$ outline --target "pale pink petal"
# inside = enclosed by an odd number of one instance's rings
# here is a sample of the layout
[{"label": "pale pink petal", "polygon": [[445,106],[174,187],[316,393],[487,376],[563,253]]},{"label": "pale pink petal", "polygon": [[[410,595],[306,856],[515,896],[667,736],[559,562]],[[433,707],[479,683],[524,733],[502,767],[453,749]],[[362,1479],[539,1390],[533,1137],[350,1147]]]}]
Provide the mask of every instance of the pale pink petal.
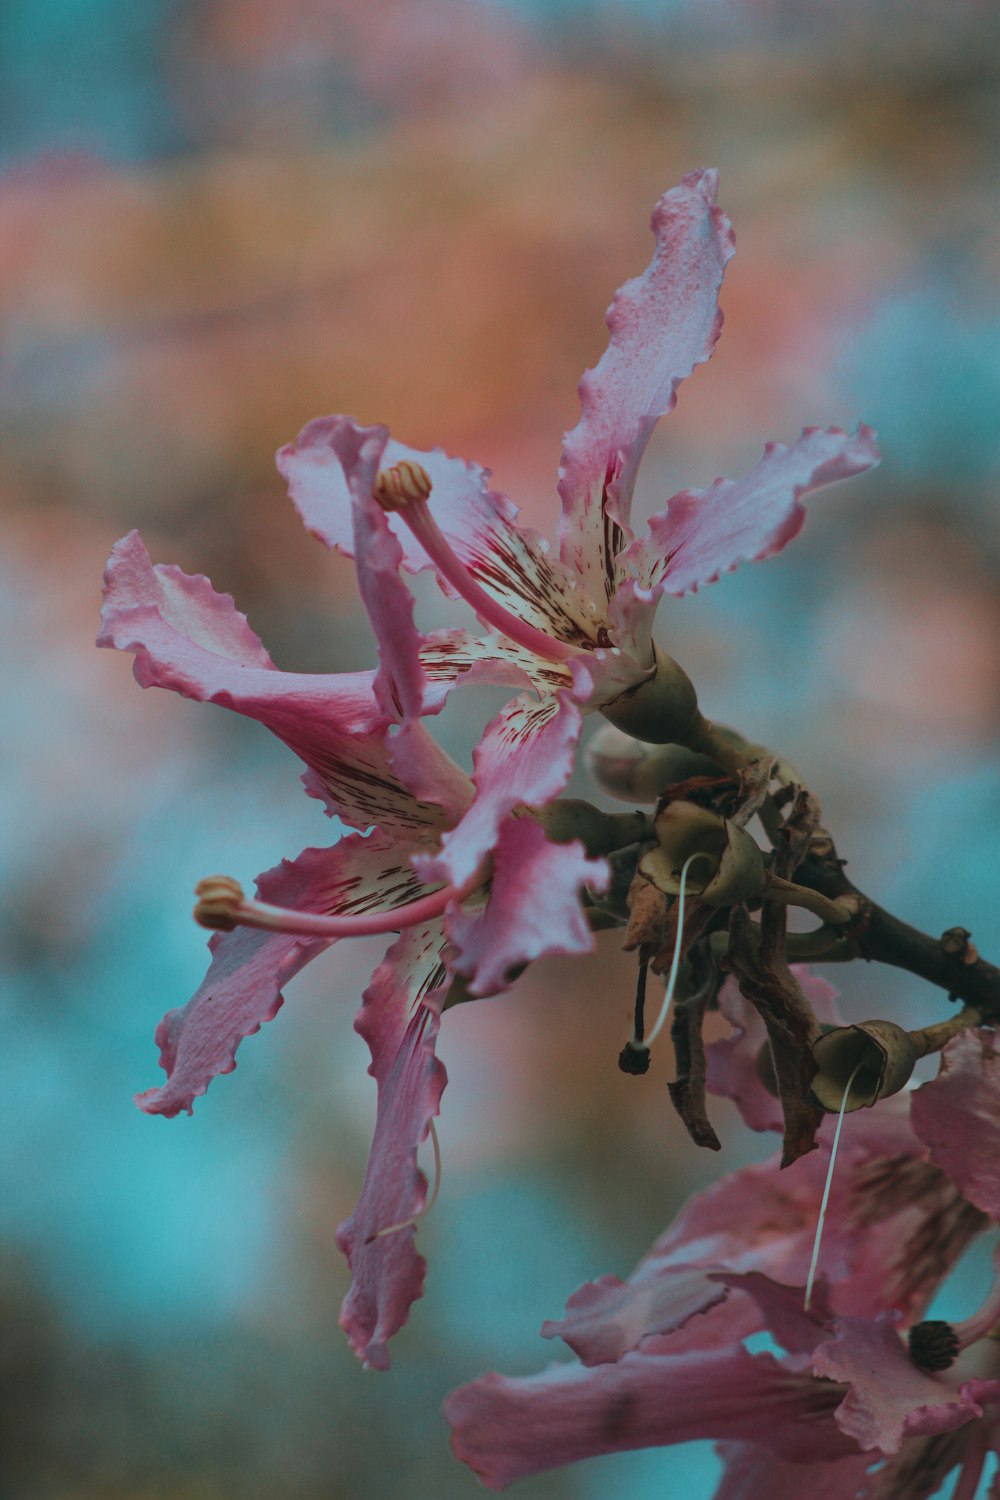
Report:
[{"label": "pale pink petal", "polygon": [[[908,1437],[899,1453],[883,1460],[870,1451],[863,1459],[873,1469],[857,1489],[855,1500],[928,1500],[937,1493],[951,1471],[961,1464],[961,1477],[951,1490],[951,1500],[986,1500],[978,1484],[982,1452],[977,1441],[981,1424],[967,1424],[948,1433]],[[991,1500],[1000,1500],[996,1486],[990,1490]],[[969,1468],[970,1461],[976,1467],[970,1475]]]},{"label": "pale pink petal", "polygon": [[613,647],[599,647],[574,660],[572,666],[546,660],[524,646],[492,633],[476,639],[463,630],[437,632],[427,637],[419,655],[431,692],[441,696],[456,680],[521,687],[530,684],[540,696],[571,689],[583,709],[594,709],[609,703],[650,675],[651,650],[630,654]]},{"label": "pale pink petal", "polygon": [[[833,1180],[819,1273],[830,1286],[833,1309],[873,1315],[887,1307],[915,1316],[981,1226],[983,1218],[960,1198],[944,1173],[922,1159],[922,1148],[908,1127],[905,1100],[883,1100],[878,1109],[848,1116]],[[607,1276],[583,1289],[582,1316],[574,1317],[575,1297],[568,1304],[564,1325],[577,1355],[589,1364],[658,1336],[660,1296],[656,1283],[682,1270],[727,1271],[743,1275],[759,1272],[784,1285],[802,1286],[807,1275],[829,1158],[830,1140],[825,1138],[817,1151],[779,1172],[777,1158],[732,1173],[693,1196],[625,1282]]]},{"label": "pale pink petal", "polygon": [[[616,1357],[673,1327],[676,1299],[698,1296],[699,1276],[707,1283],[707,1273],[727,1269],[740,1274],[761,1270],[781,1283],[805,1282],[826,1161],[814,1166],[819,1151],[779,1173],[777,1159],[733,1173],[693,1196],[624,1284],[612,1276],[588,1284],[570,1298],[563,1323],[545,1326],[564,1337],[581,1359],[589,1364]],[[825,1273],[833,1279],[849,1270],[848,1235],[834,1233],[823,1263]],[[692,1277],[690,1282],[673,1280],[681,1274]],[[698,1337],[698,1321],[691,1325],[694,1339]],[[758,1315],[754,1326],[763,1326]]]},{"label": "pale pink petal", "polygon": [[573,675],[564,664],[545,660],[522,645],[496,635],[475,636],[463,629],[433,631],[425,637],[420,651],[421,663],[428,682],[440,689],[457,681],[512,686],[520,690],[532,685],[541,694],[573,688]]},{"label": "pale pink petal", "polygon": [[605,859],[588,859],[581,843],[551,844],[534,818],[508,818],[501,827],[493,858],[493,870],[487,904],[475,910],[453,910],[447,920],[448,935],[455,951],[451,966],[466,978],[471,995],[497,994],[511,982],[511,971],[544,956],[592,953],[593,937],[579,898],[584,885],[601,892],[607,887],[609,872]]},{"label": "pale pink petal", "polygon": [[582,417],[565,439],[559,480],[561,502],[560,553],[601,610],[613,593],[616,580],[615,556],[631,537],[628,529],[631,498],[640,459],[658,418],[674,408],[678,385],[713,352],[723,321],[716,302],[724,271],[734,247],[730,222],[716,205],[718,174],[714,171],[691,172],[654,207],[651,223],[657,245],[647,271],[618,290],[605,317],[611,340],[596,367],[584,374],[579,387]]},{"label": "pale pink petal", "polygon": [[662,1334],[651,1334],[644,1337],[641,1344],[641,1352],[649,1356],[662,1355],[674,1356],[685,1353],[727,1348],[760,1331],[763,1325],[759,1310],[751,1299],[738,1292],[732,1292],[725,1300],[699,1313],[681,1326]]},{"label": "pale pink petal", "polygon": [[447,809],[450,820],[457,821],[467,810],[473,798],[474,790],[471,780],[452,760],[429,732],[421,719],[411,719],[390,735],[388,742],[388,761],[398,779],[419,803],[434,804]]},{"label": "pale pink petal", "polygon": [[[228,933],[215,933],[209,943],[213,959],[202,985],[185,1007],[168,1012],[157,1028],[156,1040],[168,1082],[136,1096],[136,1103],[147,1113],[173,1117],[182,1110],[192,1113],[194,1099],[204,1093],[215,1076],[233,1071],[238,1044],[275,1016],[282,1003],[282,986],[309,960],[329,945],[326,941],[240,928]],[[285,861],[259,878],[256,889],[261,900],[300,910],[346,914],[399,906],[422,894],[424,889],[407,864],[405,850],[378,832],[367,838],[352,834],[328,849],[306,849],[295,861]]]},{"label": "pale pink petal", "polygon": [[421,637],[414,624],[414,599],[399,575],[403,555],[400,543],[390,528],[385,511],[372,496],[389,432],[383,427],[362,428],[347,417],[333,419],[328,434],[329,445],[340,461],[350,497],[353,534],[353,553],[361,596],[377,639],[380,665],[374,683],[375,696],[387,720],[418,718],[425,709],[425,680],[420,658]]},{"label": "pale pink petal", "polygon": [[889,1455],[899,1452],[906,1435],[944,1433],[983,1415],[981,1402],[1000,1400],[1000,1380],[970,1381],[958,1388],[949,1382],[947,1372],[933,1376],[914,1366],[891,1319],[847,1318],[838,1321],[836,1338],[817,1347],[812,1360],[816,1375],[849,1385],[849,1391],[836,1413],[837,1424],[866,1451],[876,1449]]},{"label": "pale pink petal", "polygon": [[715,580],[742,562],[760,560],[777,554],[799,531],[806,516],[800,497],[826,485],[855,476],[875,466],[880,460],[871,429],[861,425],[852,436],[839,429],[808,428],[791,448],[770,442],[758,464],[738,481],[719,479],[707,490],[680,492],[669,501],[665,510],[649,522],[649,536],[633,543],[624,561],[644,588],[657,586],[677,597]]},{"label": "pale pink petal", "polygon": [[425,880],[460,885],[467,881],[498,842],[501,825],[514,809],[523,805],[542,806],[560,794],[572,772],[581,723],[580,708],[568,692],[540,700],[525,694],[507,704],[489,726],[474,752],[475,801],[457,826],[443,836],[439,854],[419,856],[416,864]]},{"label": "pale pink petal", "polygon": [[835,1310],[872,1316],[883,1310],[894,1309],[910,1319],[921,1316],[930,1297],[986,1222],[980,1211],[964,1200],[946,1173],[924,1159],[924,1147],[908,1128],[907,1097],[900,1095],[846,1117],[824,1238],[823,1263],[832,1224],[837,1238],[845,1237],[852,1266],[849,1280],[839,1283],[830,1269]]},{"label": "pale pink petal", "polygon": [[[707,1085],[711,1092],[731,1099],[736,1105],[745,1123],[755,1131],[783,1130],[783,1117],[779,1100],[761,1082],[758,1062],[767,1042],[766,1028],[757,1011],[743,996],[734,977],[728,977],[720,990],[719,1011],[733,1029],[733,1035],[711,1043],[706,1047]],[[837,991],[823,979],[802,966],[793,967],[820,1024],[843,1025],[836,1005]]]},{"label": "pale pink petal", "polygon": [[489,1488],[500,1489],[528,1475],[597,1455],[708,1438],[759,1442],[790,1459],[816,1461],[840,1458],[854,1449],[831,1418],[841,1394],[837,1387],[785,1369],[769,1355],[752,1355],[740,1347],[660,1358],[628,1353],[616,1363],[585,1367],[574,1364],[551,1367],[542,1374],[517,1380],[490,1374],[449,1394],[443,1411],[453,1430],[452,1449]]},{"label": "pale pink petal", "polygon": [[780,1283],[759,1272],[740,1273],[726,1271],[710,1273],[710,1279],[734,1291],[740,1291],[751,1297],[761,1312],[766,1327],[784,1350],[790,1354],[811,1354],[819,1342],[826,1337],[830,1321],[826,1283],[818,1279],[813,1289],[810,1311],[804,1309],[804,1286]]},{"label": "pale pink petal", "polygon": [[[439,793],[416,800],[390,768],[387,725],[375,702],[372,673],[315,675],[278,671],[228,596],[217,594],[203,576],[190,577],[173,566],[153,566],[136,531],[115,545],[106,572],[102,630],[97,643],[134,653],[136,678],[143,687],[165,687],[197,700],[215,703],[263,723],[310,766],[304,782],[343,822],[363,828],[376,824],[407,837],[429,837],[461,815],[468,798],[453,800],[454,780],[446,778]],[[445,700],[446,684],[436,687],[438,705]]]},{"label": "pale pink petal", "polygon": [[[488,488],[489,471],[459,459],[450,458],[439,449],[425,452],[388,440],[381,462],[385,468],[406,460],[419,464],[431,479],[430,509],[446,540],[478,583],[504,606],[529,623],[568,643],[596,642],[600,623],[589,609],[575,578],[556,560],[548,556],[547,544],[528,528],[517,525],[517,509],[507,497]],[[354,556],[348,484],[333,439],[342,417],[325,417],[309,423],[294,442],[278,452],[278,466],[289,485],[291,496],[309,530],[327,545]],[[396,516],[388,521],[402,548],[405,566],[416,572],[432,565],[419,542]]]},{"label": "pale pink petal", "polygon": [[641,662],[653,660],[649,652],[632,656],[613,647],[598,647],[575,659],[571,665],[548,661],[522,645],[493,634],[477,638],[462,630],[436,632],[426,637],[420,656],[427,680],[440,695],[457,680],[522,687],[530,683],[540,696],[570,689],[582,708],[599,708],[649,676],[651,670]]},{"label": "pale pink petal", "polygon": [[[843,1458],[833,1462],[797,1463],[783,1459],[765,1448],[750,1444],[719,1444],[717,1450],[727,1469],[712,1500],[853,1500],[872,1460],[867,1454]],[[906,1500],[917,1500],[913,1495]]]},{"label": "pale pink petal", "polygon": [[426,1264],[414,1247],[414,1225],[379,1234],[417,1215],[426,1202],[427,1182],[417,1165],[417,1148],[427,1136],[446,1082],[445,1068],[433,1055],[439,1020],[438,1007],[446,974],[441,955],[446,942],[440,921],[402,934],[374,974],[355,1025],[370,1047],[372,1061],[369,1070],[379,1083],[376,1126],[363,1188],[354,1213],[337,1230],[337,1242],[352,1269],[352,1284],[342,1307],[341,1324],[354,1351],[368,1368],[389,1368],[388,1340],[405,1324],[412,1303],[422,1295]]},{"label": "pale pink petal", "polygon": [[610,1275],[581,1286],[568,1300],[563,1319],[545,1321],[540,1332],[544,1338],[561,1338],[587,1366],[616,1361],[626,1353],[639,1348],[647,1337],[672,1333],[726,1298],[727,1288],[700,1269],[680,1267],[634,1286]]},{"label": "pale pink petal", "polygon": [[[152,565],[139,533],[135,529],[114,545],[105,571],[102,628],[96,644],[134,651],[136,677],[142,686],[166,686],[202,700],[227,690],[231,664],[253,669],[276,670],[265,648],[229,595],[219,595],[203,575],[188,576],[175,566]],[[125,644],[130,630],[135,640]]]},{"label": "pale pink petal", "polygon": [[921,1087],[911,1098],[911,1118],[914,1130],[928,1148],[932,1160],[946,1172],[967,1200],[995,1219],[1000,1219],[1000,1053],[990,1032],[969,1030],[956,1036],[942,1052],[939,1077]]}]

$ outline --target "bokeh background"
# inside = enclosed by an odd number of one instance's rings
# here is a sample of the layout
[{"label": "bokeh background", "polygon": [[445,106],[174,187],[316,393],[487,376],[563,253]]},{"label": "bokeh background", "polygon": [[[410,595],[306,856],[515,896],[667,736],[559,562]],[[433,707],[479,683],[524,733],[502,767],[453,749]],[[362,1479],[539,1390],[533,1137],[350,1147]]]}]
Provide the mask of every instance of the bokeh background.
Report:
[{"label": "bokeh background", "polygon": [[[158,1078],[153,1026],[198,985],[205,949],[189,915],[194,880],[221,867],[244,879],[336,831],[301,791],[295,759],[251,724],[135,686],[126,660],[93,651],[101,567],[114,538],[139,525],[152,552],[231,590],[283,667],[351,670],[373,660],[349,566],[305,536],[273,467],[273,451],[313,415],[342,410],[489,464],[535,525],[551,526],[560,433],[576,421],[575,381],[601,353],[609,294],[648,261],[652,202],[692,166],[717,164],[739,245],[722,293],[727,325],[714,360],[691,378],[647,456],[638,501],[647,513],[677,488],[744,470],[767,439],[792,440],[804,424],[872,422],[885,455],[879,472],[814,502],[806,531],[782,557],[663,608],[661,634],[697,682],[706,711],[777,747],[807,771],[857,882],[931,932],[960,922],[996,957],[1000,778],[995,745],[1000,699],[998,13],[992,4],[778,0],[648,4],[461,0],[8,0],[0,16],[3,597],[3,1193],[7,1490],[17,1500],[460,1499],[478,1486],[450,1457],[438,1405],[447,1389],[491,1367],[528,1373],[558,1353],[536,1333],[583,1278],[628,1270],[686,1195],[717,1173],[769,1152],[717,1103],[722,1157],[701,1156],[682,1134],[666,1099],[666,1057],[642,1080],[617,1072],[634,971],[607,935],[593,960],[537,965],[508,997],[448,1014],[439,1049],[451,1076],[439,1129],[446,1163],[440,1201],[419,1232],[429,1278],[385,1377],[361,1372],[336,1326],[347,1275],[332,1238],[361,1185],[375,1098],[352,1019],[378,943],[343,944],[291,984],[286,1006],[186,1119],[147,1119],[129,1101]],[[718,1468],[708,1444],[603,1460],[523,1484],[524,1498],[708,1497]],[[883,1014],[925,1025],[948,1005],[919,981],[859,964],[836,974],[852,1018]],[[988,1275],[980,1249],[947,1292],[946,1312],[970,1311]],[[483,696],[441,720],[441,735],[461,757]],[[420,581],[421,619],[443,624],[446,606]]]}]

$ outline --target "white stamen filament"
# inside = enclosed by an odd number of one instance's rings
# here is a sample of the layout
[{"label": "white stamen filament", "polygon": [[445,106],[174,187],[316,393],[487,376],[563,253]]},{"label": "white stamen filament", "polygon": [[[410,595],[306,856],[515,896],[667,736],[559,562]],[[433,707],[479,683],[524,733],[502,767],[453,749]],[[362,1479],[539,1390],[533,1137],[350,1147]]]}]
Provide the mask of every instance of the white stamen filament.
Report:
[{"label": "white stamen filament", "polygon": [[376,1240],[415,1225],[433,1208],[438,1196],[441,1182],[441,1159],[439,1142],[433,1119],[428,1121],[429,1135],[432,1143],[434,1160],[434,1179],[431,1191],[423,1207],[410,1217],[376,1231],[367,1238],[366,1243],[371,1243]]},{"label": "white stamen filament", "polygon": [[707,857],[703,851],[696,851],[685,861],[680,873],[677,913],[677,925],[674,949],[663,1001],[660,1012],[650,1034],[643,1040],[638,1039],[634,1034],[629,1044],[631,1048],[636,1050],[649,1049],[660,1033],[664,1026],[673,996],[680,964],[685,906],[687,872],[692,863],[697,859]]},{"label": "white stamen filament", "polygon": [[805,1312],[810,1309],[813,1286],[817,1267],[825,1219],[844,1116],[851,1087],[863,1064],[859,1061],[846,1083],[838,1117],[814,1240],[812,1255],[807,1277],[803,1305]]}]

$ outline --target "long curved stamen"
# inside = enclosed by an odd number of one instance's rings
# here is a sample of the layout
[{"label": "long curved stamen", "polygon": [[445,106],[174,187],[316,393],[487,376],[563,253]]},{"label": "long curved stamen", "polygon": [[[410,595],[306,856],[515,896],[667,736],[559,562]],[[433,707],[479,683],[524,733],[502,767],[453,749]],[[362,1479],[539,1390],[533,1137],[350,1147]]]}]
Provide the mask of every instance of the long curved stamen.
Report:
[{"label": "long curved stamen", "polygon": [[423,1207],[406,1219],[377,1230],[366,1239],[367,1244],[416,1224],[422,1218],[433,1208],[439,1193],[442,1175],[440,1145],[432,1118],[427,1122],[433,1149],[434,1163],[434,1179],[431,1191]]},{"label": "long curved stamen", "polygon": [[374,497],[385,510],[398,514],[441,573],[472,607],[482,622],[543,659],[563,663],[578,654],[576,649],[513,615],[478,584],[455,553],[434,519],[427,503],[431,490],[431,481],[420,465],[407,459],[379,473],[374,488]]},{"label": "long curved stamen", "polygon": [[195,891],[198,900],[193,913],[196,921],[208,928],[228,931],[240,925],[284,933],[330,939],[385,934],[401,931],[441,916],[452,901],[460,901],[482,882],[478,875],[461,887],[447,886],[402,906],[354,915],[329,915],[285,908],[246,898],[239,883],[227,876],[211,876],[199,882]]},{"label": "long curved stamen", "polygon": [[803,1307],[805,1312],[810,1309],[814,1281],[817,1268],[822,1237],[833,1174],[849,1093],[855,1077],[863,1065],[860,1061],[846,1082],[838,1117],[827,1175],[824,1187],[814,1240],[812,1255],[806,1282]]}]

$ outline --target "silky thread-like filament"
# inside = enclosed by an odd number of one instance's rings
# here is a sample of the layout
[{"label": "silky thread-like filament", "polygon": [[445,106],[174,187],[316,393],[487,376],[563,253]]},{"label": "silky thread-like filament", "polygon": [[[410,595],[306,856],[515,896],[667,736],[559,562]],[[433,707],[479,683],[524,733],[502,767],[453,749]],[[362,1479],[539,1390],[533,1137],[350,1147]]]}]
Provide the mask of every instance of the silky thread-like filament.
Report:
[{"label": "silky thread-like filament", "polygon": [[809,1312],[828,1202],[832,1183],[832,1179],[846,1107],[850,1090],[854,1080],[863,1065],[859,1062],[847,1080],[839,1112],[816,1230],[811,1260],[807,1276],[803,1308]]}]

